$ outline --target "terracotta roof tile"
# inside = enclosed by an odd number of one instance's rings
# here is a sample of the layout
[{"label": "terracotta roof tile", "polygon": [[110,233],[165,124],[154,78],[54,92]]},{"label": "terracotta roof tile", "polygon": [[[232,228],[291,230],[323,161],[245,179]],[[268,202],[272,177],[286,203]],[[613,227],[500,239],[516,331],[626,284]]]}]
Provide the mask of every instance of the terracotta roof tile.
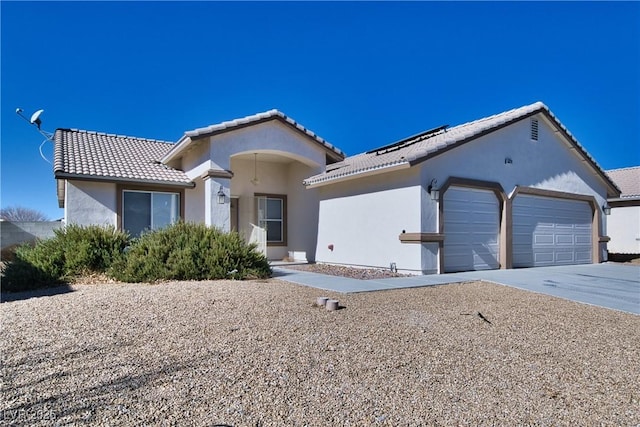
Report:
[{"label": "terracotta roof tile", "polygon": [[640,166],[635,167],[630,167],[611,170],[607,171],[608,175],[621,190],[621,198],[635,198],[640,197]]},{"label": "terracotta roof tile", "polygon": [[55,133],[54,173],[57,178],[73,177],[91,179],[156,183],[187,186],[192,182],[183,172],[169,167],[159,162],[164,155],[171,150],[174,144],[163,141],[73,129],[57,129]]}]

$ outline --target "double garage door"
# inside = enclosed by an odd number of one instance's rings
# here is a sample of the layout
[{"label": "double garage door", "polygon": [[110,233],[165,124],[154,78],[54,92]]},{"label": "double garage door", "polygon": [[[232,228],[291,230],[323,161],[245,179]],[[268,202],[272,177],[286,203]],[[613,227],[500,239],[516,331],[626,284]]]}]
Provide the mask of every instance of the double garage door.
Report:
[{"label": "double garage door", "polygon": [[[591,208],[588,202],[520,194],[512,201],[512,245],[513,267],[527,267],[578,264],[590,263],[592,259],[592,217]],[[451,186],[444,194],[444,272],[450,272],[495,269],[499,268],[501,205],[494,191]]]}]

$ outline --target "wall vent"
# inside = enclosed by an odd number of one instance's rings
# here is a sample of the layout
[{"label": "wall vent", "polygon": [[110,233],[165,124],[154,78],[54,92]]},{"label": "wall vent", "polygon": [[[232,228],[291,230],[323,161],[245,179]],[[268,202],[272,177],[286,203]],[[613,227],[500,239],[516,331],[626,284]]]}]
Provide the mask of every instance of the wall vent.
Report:
[{"label": "wall vent", "polygon": [[539,129],[538,119],[531,119],[531,140],[536,141],[538,140],[538,127]]}]

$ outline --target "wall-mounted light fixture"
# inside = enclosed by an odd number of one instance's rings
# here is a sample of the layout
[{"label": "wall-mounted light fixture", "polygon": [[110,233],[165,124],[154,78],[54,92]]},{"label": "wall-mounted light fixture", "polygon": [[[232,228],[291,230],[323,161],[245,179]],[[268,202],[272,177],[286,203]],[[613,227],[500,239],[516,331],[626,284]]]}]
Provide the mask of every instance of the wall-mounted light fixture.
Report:
[{"label": "wall-mounted light fixture", "polygon": [[604,215],[610,215],[611,213],[611,207],[605,202],[602,207]]},{"label": "wall-mounted light fixture", "polygon": [[439,190],[437,187],[437,181],[434,177],[429,185],[427,189],[428,193],[431,195],[431,199],[435,201],[439,200]]},{"label": "wall-mounted light fixture", "polygon": [[507,157],[505,157],[505,161],[504,159],[505,164],[512,164],[513,162],[511,158]]},{"label": "wall-mounted light fixture", "polygon": [[221,185],[219,190],[217,193],[217,199],[219,204],[224,204],[226,200],[226,197],[223,188],[223,186]]}]

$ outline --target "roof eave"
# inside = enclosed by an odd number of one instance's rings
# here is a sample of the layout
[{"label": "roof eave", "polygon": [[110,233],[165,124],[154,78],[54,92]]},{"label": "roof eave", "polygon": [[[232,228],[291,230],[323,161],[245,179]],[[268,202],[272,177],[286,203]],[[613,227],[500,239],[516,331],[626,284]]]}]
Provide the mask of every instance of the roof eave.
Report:
[{"label": "roof eave", "polygon": [[186,182],[167,181],[161,180],[141,179],[117,177],[100,176],[81,174],[75,174],[63,172],[55,172],[54,177],[57,179],[71,180],[86,181],[103,182],[122,183],[141,184],[166,187],[187,188],[191,188],[195,187],[194,181]]},{"label": "roof eave", "polygon": [[398,170],[407,169],[411,167],[410,162],[403,162],[365,170],[357,171],[344,175],[340,175],[316,182],[309,183],[305,180],[303,183],[307,189],[315,188],[346,181],[390,172]]},{"label": "roof eave", "polygon": [[56,185],[58,202],[59,208],[64,208],[65,206],[65,181],[62,179],[56,179]]},{"label": "roof eave", "polygon": [[631,207],[640,206],[640,196],[629,196],[631,197],[626,197],[608,198],[607,201],[610,207]]},{"label": "roof eave", "polygon": [[160,161],[165,164],[176,158],[180,154],[184,151],[185,148],[189,146],[192,140],[185,133],[178,141],[175,145]]}]

